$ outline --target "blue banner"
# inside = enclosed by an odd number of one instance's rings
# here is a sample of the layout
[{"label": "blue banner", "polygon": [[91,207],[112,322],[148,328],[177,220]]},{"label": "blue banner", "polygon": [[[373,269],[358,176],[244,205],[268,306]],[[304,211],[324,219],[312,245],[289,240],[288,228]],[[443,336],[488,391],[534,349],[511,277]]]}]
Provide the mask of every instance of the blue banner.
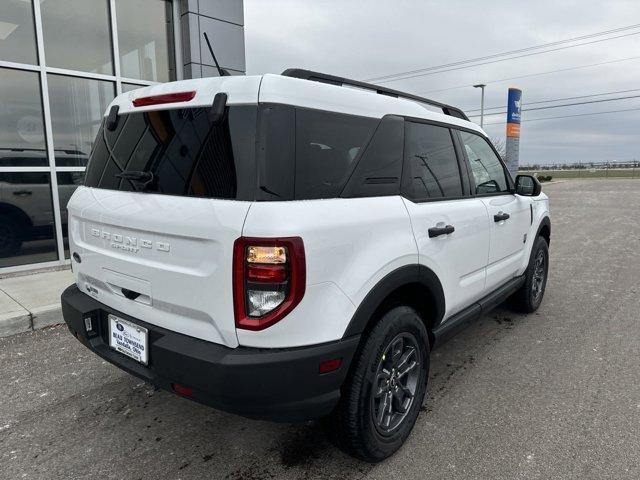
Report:
[{"label": "blue banner", "polygon": [[515,123],[520,124],[521,120],[521,109],[522,91],[518,89],[514,88],[509,88],[508,93],[507,121],[507,123]]}]

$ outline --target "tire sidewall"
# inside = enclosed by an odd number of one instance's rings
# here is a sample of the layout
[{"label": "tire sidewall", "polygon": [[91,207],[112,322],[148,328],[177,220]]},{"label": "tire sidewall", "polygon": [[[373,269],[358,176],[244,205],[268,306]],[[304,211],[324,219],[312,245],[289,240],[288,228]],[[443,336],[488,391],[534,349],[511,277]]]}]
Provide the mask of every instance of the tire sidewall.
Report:
[{"label": "tire sidewall", "polygon": [[[536,310],[540,305],[544,297],[548,278],[549,262],[549,252],[546,240],[542,237],[538,237],[535,244],[531,255],[528,269],[526,282],[527,286],[527,294],[531,310]],[[538,299],[534,301],[532,297],[533,279],[535,268],[535,261],[540,251],[543,252],[545,264],[544,265],[544,277],[542,285],[542,291]]]},{"label": "tire sidewall", "polygon": [[[363,351],[363,365],[366,365],[366,373],[363,378],[358,403],[364,440],[368,450],[377,458],[382,459],[387,457],[400,448],[412,430],[419,413],[426,390],[429,366],[429,346],[427,333],[423,323],[416,311],[408,307],[403,306],[392,309],[382,316],[378,325],[372,332],[373,336],[367,340],[367,347]],[[380,358],[391,341],[399,334],[407,332],[413,335],[417,341],[421,368],[415,396],[409,412],[395,431],[387,435],[381,434],[374,424],[371,397]]]}]

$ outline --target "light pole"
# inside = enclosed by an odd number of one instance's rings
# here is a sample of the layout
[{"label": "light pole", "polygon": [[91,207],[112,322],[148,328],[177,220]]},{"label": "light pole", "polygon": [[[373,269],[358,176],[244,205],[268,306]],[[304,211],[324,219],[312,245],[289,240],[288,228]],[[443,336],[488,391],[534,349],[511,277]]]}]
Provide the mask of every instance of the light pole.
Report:
[{"label": "light pole", "polygon": [[475,88],[481,88],[481,107],[480,122],[480,126],[483,127],[484,107],[484,97],[486,84],[478,84],[473,86]]}]

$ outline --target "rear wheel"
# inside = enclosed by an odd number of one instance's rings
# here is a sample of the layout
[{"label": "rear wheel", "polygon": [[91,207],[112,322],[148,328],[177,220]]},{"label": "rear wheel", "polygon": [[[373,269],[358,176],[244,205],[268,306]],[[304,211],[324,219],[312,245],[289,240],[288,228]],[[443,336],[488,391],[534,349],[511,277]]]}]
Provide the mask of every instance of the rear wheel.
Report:
[{"label": "rear wheel", "polygon": [[0,258],[14,255],[18,252],[22,244],[23,230],[19,224],[11,217],[3,214],[4,215],[0,215]]},{"label": "rear wheel", "polygon": [[429,346],[427,333],[423,321],[414,309],[404,306],[400,306],[392,309],[382,316],[366,338],[354,361],[348,380],[343,388],[341,401],[333,415],[335,431],[339,445],[349,454],[369,462],[381,461],[391,455],[402,446],[414,426],[425,394],[429,363]]},{"label": "rear wheel", "polygon": [[514,294],[513,299],[514,307],[518,310],[525,313],[530,313],[536,311],[540,305],[542,301],[546,287],[548,273],[549,259],[548,244],[544,237],[538,236],[534,245],[528,267],[525,273],[525,282],[518,292]]}]

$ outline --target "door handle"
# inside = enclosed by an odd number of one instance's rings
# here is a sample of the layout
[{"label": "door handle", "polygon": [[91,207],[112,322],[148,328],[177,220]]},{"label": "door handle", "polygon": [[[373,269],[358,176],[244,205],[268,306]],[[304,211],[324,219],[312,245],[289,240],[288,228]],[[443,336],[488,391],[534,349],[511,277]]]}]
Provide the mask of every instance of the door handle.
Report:
[{"label": "door handle", "polygon": [[433,238],[441,235],[445,235],[453,233],[455,230],[454,226],[450,225],[446,225],[445,227],[432,227],[428,229],[428,233],[430,238]]},{"label": "door handle", "polygon": [[510,217],[511,216],[507,213],[499,212],[499,213],[494,215],[494,221],[497,222],[503,221],[509,219]]},{"label": "door handle", "polygon": [[32,195],[32,191],[26,190],[18,190],[20,191],[15,191],[14,190],[13,195],[18,196],[25,196]]}]

